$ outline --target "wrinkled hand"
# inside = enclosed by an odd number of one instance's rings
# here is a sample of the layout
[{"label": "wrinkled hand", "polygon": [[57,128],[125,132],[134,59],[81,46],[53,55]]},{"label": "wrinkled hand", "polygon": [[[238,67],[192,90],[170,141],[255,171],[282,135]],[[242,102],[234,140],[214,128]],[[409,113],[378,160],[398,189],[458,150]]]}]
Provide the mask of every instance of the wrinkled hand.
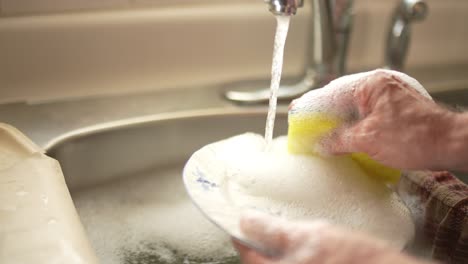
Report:
[{"label": "wrinkled hand", "polygon": [[312,100],[316,99],[332,101],[331,107],[352,113],[355,117],[337,130],[329,137],[323,140],[319,148],[324,154],[341,154],[357,152],[364,152],[377,161],[388,166],[401,169],[438,169],[445,168],[446,153],[445,148],[447,131],[453,128],[456,114],[438,105],[427,96],[424,89],[417,81],[402,73],[385,70],[377,70],[368,73],[362,74],[357,78],[352,79],[352,84],[338,80],[321,89],[310,92],[298,100]]},{"label": "wrinkled hand", "polygon": [[391,264],[395,263],[404,264],[419,264],[424,262],[412,258],[386,245],[381,241],[373,239],[365,235],[344,230],[320,221],[312,222],[289,222],[285,220],[257,213],[250,213],[241,219],[241,229],[247,238],[272,251],[279,253],[273,257],[267,257],[237,242],[233,242],[240,255],[242,263],[249,264],[281,264],[349,264],[354,263],[365,264]]}]

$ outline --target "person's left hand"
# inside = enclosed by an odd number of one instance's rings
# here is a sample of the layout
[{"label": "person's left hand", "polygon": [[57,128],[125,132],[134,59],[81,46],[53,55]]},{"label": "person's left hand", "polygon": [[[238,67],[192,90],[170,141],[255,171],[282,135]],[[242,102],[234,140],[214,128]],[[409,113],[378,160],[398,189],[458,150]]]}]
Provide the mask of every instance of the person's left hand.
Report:
[{"label": "person's left hand", "polygon": [[404,254],[398,250],[386,245],[385,243],[362,234],[344,230],[321,221],[309,222],[292,222],[258,213],[249,213],[241,219],[241,229],[248,239],[257,243],[267,249],[279,253],[274,257],[268,257],[235,241],[234,245],[240,254],[241,259],[243,263],[268,264],[278,263],[287,264],[324,264],[355,263],[364,264],[371,263],[388,264],[392,263],[409,264],[424,263]]}]

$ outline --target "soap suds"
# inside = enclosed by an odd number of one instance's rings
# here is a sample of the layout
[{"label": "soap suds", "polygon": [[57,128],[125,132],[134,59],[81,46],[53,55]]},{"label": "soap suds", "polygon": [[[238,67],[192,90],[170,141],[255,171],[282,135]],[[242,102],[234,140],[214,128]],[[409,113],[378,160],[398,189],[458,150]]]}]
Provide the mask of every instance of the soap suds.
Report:
[{"label": "soap suds", "polygon": [[365,83],[367,79],[378,71],[382,71],[395,76],[400,79],[410,87],[414,89],[427,98],[432,98],[421,84],[415,79],[403,73],[390,70],[379,69],[377,70],[359,73],[343,76],[332,81],[322,88],[313,90],[294,100],[289,111],[289,116],[300,115],[307,115],[311,113],[324,113],[331,116],[339,118],[348,122],[355,121],[358,116],[354,95],[355,88]]},{"label": "soap suds", "polygon": [[[260,135],[252,134],[244,134],[214,144],[218,156],[229,170],[227,189],[225,195],[238,208],[244,209],[255,208],[268,213],[281,216],[293,220],[302,220],[322,218],[332,223],[354,230],[363,231],[385,240],[395,246],[402,248],[410,241],[414,234],[414,226],[409,211],[394,192],[389,189],[384,183],[373,177],[366,175],[350,157],[327,157],[294,155],[287,153],[287,137],[281,137],[274,140],[272,150],[266,153],[262,145],[266,143]],[[221,212],[224,208],[218,208]]]},{"label": "soap suds", "polygon": [[74,194],[74,202],[93,246],[102,264],[129,263],[177,263],[184,259],[185,263],[205,263],[210,261],[221,264],[223,260],[235,257],[235,252],[231,245],[229,236],[210,223],[193,205],[186,195],[180,175],[182,165],[174,169],[143,173],[114,182]]}]

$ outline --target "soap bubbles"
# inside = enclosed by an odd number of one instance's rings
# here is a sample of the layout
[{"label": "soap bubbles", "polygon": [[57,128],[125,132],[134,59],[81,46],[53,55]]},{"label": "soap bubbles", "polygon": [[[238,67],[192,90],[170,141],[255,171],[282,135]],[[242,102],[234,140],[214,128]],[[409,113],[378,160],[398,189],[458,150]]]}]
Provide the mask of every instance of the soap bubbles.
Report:
[{"label": "soap bubbles", "polygon": [[74,201],[91,243],[94,247],[101,264],[163,263],[206,263],[210,261],[214,263],[221,263],[236,256],[235,252],[231,245],[229,236],[224,233],[206,219],[193,205],[185,193],[180,175],[182,169],[180,165],[179,167],[146,172],[92,188],[83,190],[74,194]]},{"label": "soap bubbles", "polygon": [[[208,145],[194,154],[193,159],[197,160],[197,167],[208,173],[212,167],[224,167],[228,172],[205,176],[218,186],[220,194],[213,192],[192,192],[191,196],[200,208],[231,234],[236,234],[239,221],[223,218],[225,214],[238,216],[241,214],[225,212],[229,210],[240,212],[251,208],[292,220],[306,220],[325,219],[332,223],[354,230],[365,232],[382,239],[399,248],[403,248],[414,236],[414,227],[409,211],[396,194],[377,178],[366,174],[350,157],[322,157],[310,155],[292,155],[287,150],[287,137],[281,137],[274,140],[272,148],[265,152],[265,139],[260,135],[248,133]],[[191,189],[189,177],[188,184],[189,194]],[[196,182],[192,188],[197,189]],[[203,199],[210,195],[211,199]]]},{"label": "soap bubbles", "polygon": [[[355,89],[359,86],[364,85],[368,78],[380,72],[394,76],[400,79],[409,87],[416,90],[421,94],[428,98],[431,98],[429,94],[421,84],[415,79],[403,73],[390,70],[379,69],[377,70],[347,75],[334,80],[322,88],[313,90],[305,94],[301,97],[293,101],[289,113],[290,116],[314,113],[324,113],[341,119],[345,121],[351,122],[357,119],[359,116],[355,101],[354,94]],[[375,87],[375,89],[379,89],[379,87]]]}]

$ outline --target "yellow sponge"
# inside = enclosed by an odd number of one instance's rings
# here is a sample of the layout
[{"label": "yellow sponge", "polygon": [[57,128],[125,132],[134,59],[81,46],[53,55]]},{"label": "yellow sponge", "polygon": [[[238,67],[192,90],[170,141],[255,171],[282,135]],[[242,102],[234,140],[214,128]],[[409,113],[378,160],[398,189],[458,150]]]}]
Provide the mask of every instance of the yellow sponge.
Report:
[{"label": "yellow sponge", "polygon": [[[294,154],[317,155],[315,151],[315,145],[321,138],[334,129],[342,122],[339,118],[322,113],[308,113],[306,114],[297,114],[289,115],[288,140],[288,146],[289,152]],[[352,153],[351,157],[367,174],[373,177],[377,177],[387,183],[394,183],[398,182],[401,173],[399,170],[385,166],[371,159],[367,154],[361,153]]]}]

